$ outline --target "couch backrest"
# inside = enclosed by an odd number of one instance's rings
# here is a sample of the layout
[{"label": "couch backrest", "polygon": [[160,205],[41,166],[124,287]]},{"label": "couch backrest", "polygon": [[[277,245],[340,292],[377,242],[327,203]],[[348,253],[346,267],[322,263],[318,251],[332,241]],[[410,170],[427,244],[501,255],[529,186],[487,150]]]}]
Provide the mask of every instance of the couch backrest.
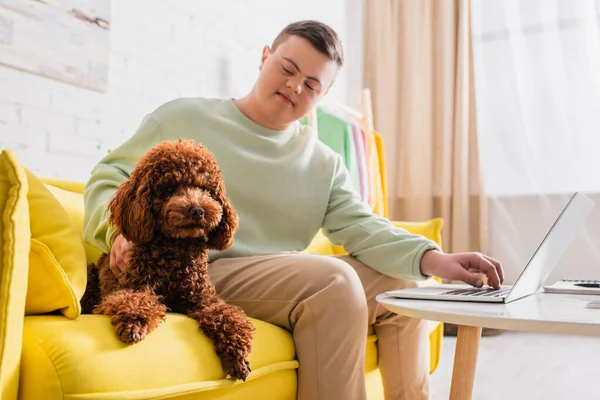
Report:
[{"label": "couch backrest", "polygon": [[[80,235],[82,235],[83,230],[84,206],[83,192],[85,187],[85,183],[63,180],[51,179],[43,178],[42,181],[50,191],[59,201],[64,207]],[[441,247],[441,235],[442,221],[439,219],[433,219],[428,221],[410,222],[394,222],[395,225],[405,229],[412,233],[419,234],[437,242]],[[337,255],[345,253],[342,247],[332,245],[323,233],[320,230],[308,247],[303,251],[315,254],[330,255]],[[95,262],[102,253],[100,250],[86,243],[84,243],[87,258],[88,262]]]},{"label": "couch backrest", "polygon": [[[86,183],[64,180],[42,178],[41,180],[49,190],[61,204],[69,216],[73,224],[83,241],[84,202],[83,192]],[[102,251],[84,242],[86,256],[88,263],[96,261],[102,253]]]}]

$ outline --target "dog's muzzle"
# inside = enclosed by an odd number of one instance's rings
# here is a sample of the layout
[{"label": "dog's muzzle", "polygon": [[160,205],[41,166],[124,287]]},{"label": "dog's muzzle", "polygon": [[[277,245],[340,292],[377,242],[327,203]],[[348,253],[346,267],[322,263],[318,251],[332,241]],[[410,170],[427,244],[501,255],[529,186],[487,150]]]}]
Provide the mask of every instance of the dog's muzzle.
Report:
[{"label": "dog's muzzle", "polygon": [[190,207],[188,211],[190,216],[193,220],[197,221],[203,218],[204,216],[204,210],[202,207],[198,206],[192,206],[194,207]]}]

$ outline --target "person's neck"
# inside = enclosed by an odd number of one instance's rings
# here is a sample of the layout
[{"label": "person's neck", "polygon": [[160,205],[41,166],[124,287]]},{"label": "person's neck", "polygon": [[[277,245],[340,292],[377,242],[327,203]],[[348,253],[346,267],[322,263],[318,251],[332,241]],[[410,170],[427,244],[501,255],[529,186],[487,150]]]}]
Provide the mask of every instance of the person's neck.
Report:
[{"label": "person's neck", "polygon": [[237,108],[248,118],[254,122],[266,128],[279,131],[287,130],[292,124],[277,124],[272,121],[262,112],[258,103],[254,98],[253,93],[251,93],[241,98],[233,100]]}]

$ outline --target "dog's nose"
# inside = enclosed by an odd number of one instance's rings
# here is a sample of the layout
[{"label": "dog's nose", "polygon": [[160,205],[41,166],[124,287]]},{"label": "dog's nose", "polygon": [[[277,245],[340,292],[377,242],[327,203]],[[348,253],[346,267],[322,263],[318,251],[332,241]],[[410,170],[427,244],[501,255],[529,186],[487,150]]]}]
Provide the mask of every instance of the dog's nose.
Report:
[{"label": "dog's nose", "polygon": [[191,216],[194,220],[198,220],[202,218],[204,215],[204,210],[202,207],[198,206],[192,206],[189,211]]}]

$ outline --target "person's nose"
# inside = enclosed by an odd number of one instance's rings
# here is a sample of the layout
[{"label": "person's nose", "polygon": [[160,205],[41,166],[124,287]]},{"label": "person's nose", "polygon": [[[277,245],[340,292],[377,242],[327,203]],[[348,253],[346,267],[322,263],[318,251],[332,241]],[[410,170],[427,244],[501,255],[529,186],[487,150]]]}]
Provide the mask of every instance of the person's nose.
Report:
[{"label": "person's nose", "polygon": [[290,77],[287,84],[288,88],[292,89],[298,96],[302,93],[302,79],[299,77]]}]

